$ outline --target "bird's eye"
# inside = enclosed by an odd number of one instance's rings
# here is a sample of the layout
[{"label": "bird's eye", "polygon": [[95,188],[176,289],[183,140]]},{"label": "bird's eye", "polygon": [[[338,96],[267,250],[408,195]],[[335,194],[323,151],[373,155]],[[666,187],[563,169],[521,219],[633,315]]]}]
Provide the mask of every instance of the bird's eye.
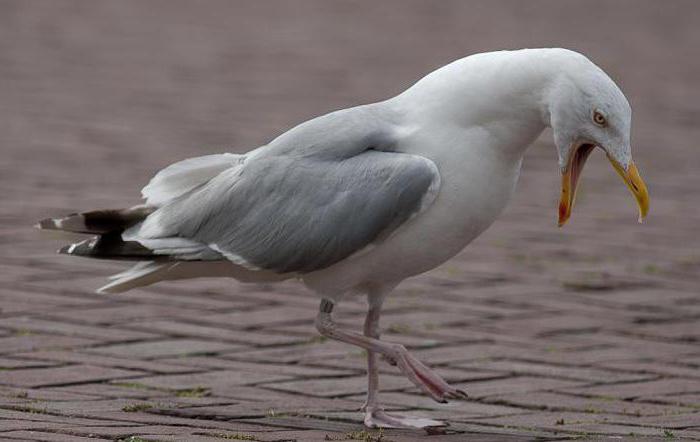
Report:
[{"label": "bird's eye", "polygon": [[593,113],[593,119],[594,123],[602,127],[606,126],[607,122],[606,118],[600,111],[596,110]]}]

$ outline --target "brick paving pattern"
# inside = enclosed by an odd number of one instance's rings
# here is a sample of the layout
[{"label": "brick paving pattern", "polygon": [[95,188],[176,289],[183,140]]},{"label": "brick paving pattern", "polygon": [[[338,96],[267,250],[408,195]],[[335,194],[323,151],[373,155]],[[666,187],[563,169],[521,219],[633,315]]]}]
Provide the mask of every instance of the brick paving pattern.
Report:
[{"label": "brick paving pattern", "polygon": [[[118,440],[209,441],[226,439],[273,441],[380,440],[488,441],[616,438],[700,439],[700,199],[700,91],[699,87],[700,4],[694,1],[494,2],[429,1],[337,2],[295,0],[290,2],[65,2],[3,1],[0,5],[0,368],[0,440]],[[634,156],[650,188],[652,207],[648,223],[637,225],[634,201],[600,153],[594,154],[586,169],[574,217],[562,231],[555,227],[559,177],[549,133],[528,152],[515,200],[493,227],[460,255],[438,269],[404,282],[387,303],[382,323],[385,338],[401,342],[471,397],[465,401],[437,404],[422,396],[389,365],[382,367],[383,400],[391,408],[452,422],[447,434],[431,435],[408,431],[362,432],[360,407],[365,390],[364,355],[355,348],[318,338],[312,323],[319,300],[296,283],[248,286],[231,280],[202,280],[162,284],[116,296],[92,293],[120,264],[58,257],[53,252],[64,241],[29,228],[39,218],[78,210],[134,204],[140,188],[157,169],[185,157],[226,150],[248,150],[308,117],[396,94],[432,68],[467,54],[501,47],[565,46],[584,51],[619,80],[634,108]],[[346,300],[338,309],[340,322],[358,328],[365,308],[360,298]]]}]

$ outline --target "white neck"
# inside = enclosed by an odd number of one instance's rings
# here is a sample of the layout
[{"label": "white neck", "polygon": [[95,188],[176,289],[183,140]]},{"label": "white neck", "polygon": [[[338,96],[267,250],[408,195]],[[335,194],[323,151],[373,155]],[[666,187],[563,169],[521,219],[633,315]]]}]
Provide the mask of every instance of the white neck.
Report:
[{"label": "white neck", "polygon": [[427,121],[470,129],[478,126],[490,131],[495,138],[510,138],[509,143],[503,143],[503,149],[511,149],[513,154],[521,156],[534,139],[550,124],[549,107],[549,92],[561,72],[584,57],[577,53],[561,49],[529,49],[514,51],[503,51],[479,54],[458,60],[429,74],[403,93],[391,100],[413,121]]}]

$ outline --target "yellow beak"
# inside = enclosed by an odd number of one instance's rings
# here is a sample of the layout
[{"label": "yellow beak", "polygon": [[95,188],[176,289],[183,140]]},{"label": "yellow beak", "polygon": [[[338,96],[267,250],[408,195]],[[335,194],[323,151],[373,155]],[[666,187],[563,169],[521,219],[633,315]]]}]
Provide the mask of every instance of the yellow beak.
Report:
[{"label": "yellow beak", "polygon": [[[561,227],[567,222],[570,217],[575,200],[576,192],[580,175],[586,160],[592,151],[594,147],[593,145],[585,144],[579,147],[572,153],[571,158],[567,167],[562,174],[562,189],[559,207],[559,218],[558,225]],[[608,155],[608,158],[615,169],[625,182],[637,201],[639,209],[639,223],[647,215],[649,207],[649,198],[646,186],[639,174],[638,170],[632,161],[626,170],[616,161]]]},{"label": "yellow beak", "polygon": [[611,158],[608,157],[614,168],[622,178],[635,198],[637,202],[639,210],[639,216],[638,221],[641,223],[648,213],[649,207],[649,197],[647,188],[639,173],[635,164],[631,161],[626,171],[621,165]]}]

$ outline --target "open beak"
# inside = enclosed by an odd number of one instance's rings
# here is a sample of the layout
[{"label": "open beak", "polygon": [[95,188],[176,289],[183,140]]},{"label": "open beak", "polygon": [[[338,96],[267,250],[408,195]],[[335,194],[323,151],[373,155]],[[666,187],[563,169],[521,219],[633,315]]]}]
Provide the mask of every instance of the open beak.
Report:
[{"label": "open beak", "polygon": [[593,144],[582,144],[573,151],[570,157],[568,165],[562,174],[562,181],[561,196],[559,206],[559,215],[558,226],[561,227],[567,222],[570,217],[575,200],[576,192],[580,176],[586,161],[595,147]]},{"label": "open beak", "polygon": [[[562,188],[561,197],[559,205],[559,217],[558,226],[563,226],[570,218],[575,199],[579,179],[585,163],[595,146],[591,144],[582,144],[575,149],[571,155],[568,165],[562,174]],[[646,186],[640,176],[635,164],[631,161],[626,171],[616,160],[608,155],[609,160],[615,169],[625,182],[637,201],[639,209],[639,223],[647,215],[649,204],[649,199]]]}]

